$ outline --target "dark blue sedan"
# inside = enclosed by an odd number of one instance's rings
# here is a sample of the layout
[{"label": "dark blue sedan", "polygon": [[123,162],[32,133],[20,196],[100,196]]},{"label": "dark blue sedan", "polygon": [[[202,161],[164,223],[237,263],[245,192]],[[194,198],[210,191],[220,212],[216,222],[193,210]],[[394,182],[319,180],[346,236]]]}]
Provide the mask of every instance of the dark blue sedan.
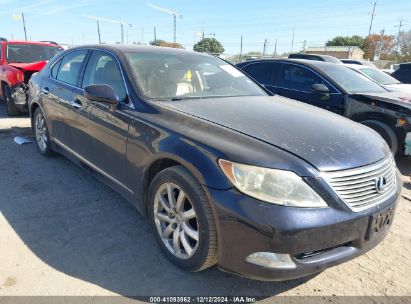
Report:
[{"label": "dark blue sedan", "polygon": [[269,96],[263,88],[236,68],[217,58],[208,55],[168,48],[95,45],[70,49],[58,55],[40,72],[31,78],[29,108],[39,153],[46,156],[59,152],[84,167],[121,194],[149,219],[160,248],[172,263],[187,271],[199,271],[215,265],[227,271],[259,279],[282,280],[304,276],[351,259],[371,249],[384,239],[391,224],[401,185],[391,153],[382,138],[369,129],[344,118],[289,99]]}]

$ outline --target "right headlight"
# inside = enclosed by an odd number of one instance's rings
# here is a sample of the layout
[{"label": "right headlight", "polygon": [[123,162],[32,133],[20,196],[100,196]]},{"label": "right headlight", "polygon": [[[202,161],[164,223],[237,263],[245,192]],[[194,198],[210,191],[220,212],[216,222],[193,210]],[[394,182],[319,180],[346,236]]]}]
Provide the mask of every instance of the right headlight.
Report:
[{"label": "right headlight", "polygon": [[232,162],[221,159],[218,162],[221,169],[234,186],[241,192],[252,197],[269,203],[286,206],[313,208],[329,207],[324,201],[301,177],[290,171],[272,169],[247,165]]}]

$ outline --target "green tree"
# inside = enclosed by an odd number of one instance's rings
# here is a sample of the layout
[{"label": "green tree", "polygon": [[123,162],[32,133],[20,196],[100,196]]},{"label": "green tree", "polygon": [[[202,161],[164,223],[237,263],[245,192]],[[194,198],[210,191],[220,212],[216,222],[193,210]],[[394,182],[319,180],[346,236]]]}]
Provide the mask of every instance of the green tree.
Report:
[{"label": "green tree", "polygon": [[383,60],[388,60],[392,59],[392,58],[396,44],[395,37],[391,35],[386,35],[382,36],[377,34],[370,34],[366,39],[364,43],[364,53],[365,51],[364,58],[366,59],[373,60],[376,55],[379,55],[379,58]]},{"label": "green tree", "polygon": [[363,49],[365,40],[363,37],[356,35],[352,35],[354,36],[337,36],[332,39],[328,41],[327,40],[326,46],[357,46]]},{"label": "green tree", "polygon": [[214,54],[218,55],[224,52],[225,50],[223,46],[217,39],[213,38],[205,38],[200,41],[194,45],[193,50],[198,52]]},{"label": "green tree", "polygon": [[162,46],[160,45],[166,41],[159,39],[153,41],[152,42],[151,40],[149,44],[153,46]]},{"label": "green tree", "polygon": [[165,47],[178,48],[183,49],[183,46],[180,44],[179,43],[167,42],[163,40],[158,39],[154,41],[152,41],[151,40],[150,45],[155,46]]},{"label": "green tree", "polygon": [[261,56],[263,55],[262,52],[258,51],[251,51],[246,54],[244,55],[253,56]]}]

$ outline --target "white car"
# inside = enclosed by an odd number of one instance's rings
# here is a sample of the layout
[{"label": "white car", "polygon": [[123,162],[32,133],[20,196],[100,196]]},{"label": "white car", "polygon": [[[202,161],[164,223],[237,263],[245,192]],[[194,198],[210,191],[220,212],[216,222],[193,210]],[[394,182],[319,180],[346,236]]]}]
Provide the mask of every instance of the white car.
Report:
[{"label": "white car", "polygon": [[344,64],[348,67],[361,73],[369,78],[373,80],[388,90],[391,91],[407,93],[411,94],[411,84],[406,84],[402,83],[396,79],[384,72],[376,68],[371,67],[363,65],[351,64]]}]

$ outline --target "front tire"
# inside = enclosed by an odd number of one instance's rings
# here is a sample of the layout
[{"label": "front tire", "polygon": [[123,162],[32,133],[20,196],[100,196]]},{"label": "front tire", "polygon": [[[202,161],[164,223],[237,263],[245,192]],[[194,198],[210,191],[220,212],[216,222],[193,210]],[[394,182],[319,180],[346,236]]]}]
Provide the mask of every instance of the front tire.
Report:
[{"label": "front tire", "polygon": [[9,86],[5,84],[4,89],[4,99],[6,103],[6,107],[7,115],[11,117],[19,116],[20,113],[14,102],[14,101],[11,95],[11,90]]},{"label": "front tire", "polygon": [[149,215],[157,241],[166,256],[172,263],[181,268],[188,271],[200,271],[210,267],[217,263],[217,235],[215,221],[212,212],[211,207],[201,186],[191,174],[182,166],[171,167],[159,172],[155,177],[150,185],[148,201],[148,209]]},{"label": "front tire", "polygon": [[46,156],[50,156],[54,154],[51,146],[51,142],[49,133],[47,125],[45,120],[44,115],[40,108],[37,108],[34,114],[33,119],[33,128],[38,150],[42,155]]},{"label": "front tire", "polygon": [[366,121],[362,121],[361,123],[377,132],[386,142],[388,145],[393,155],[396,155],[398,151],[399,152],[398,148],[399,146],[397,137],[394,131],[391,127],[384,123],[379,121],[373,120],[368,120]]}]

